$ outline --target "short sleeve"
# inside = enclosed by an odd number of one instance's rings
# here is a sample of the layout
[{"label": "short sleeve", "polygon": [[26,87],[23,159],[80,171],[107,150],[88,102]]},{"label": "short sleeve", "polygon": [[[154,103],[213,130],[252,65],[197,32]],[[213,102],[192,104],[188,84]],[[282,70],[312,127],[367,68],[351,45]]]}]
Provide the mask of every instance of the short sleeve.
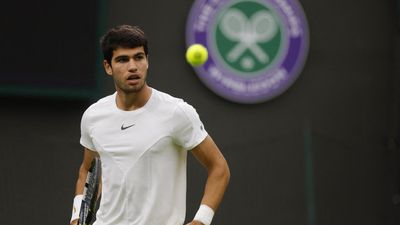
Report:
[{"label": "short sleeve", "polygon": [[81,121],[81,133],[80,144],[86,148],[91,150],[95,150],[95,148],[92,141],[90,133],[90,127],[89,114],[88,110],[86,110],[83,115]]},{"label": "short sleeve", "polygon": [[194,108],[188,104],[184,102],[180,102],[177,107],[173,116],[175,125],[173,129],[173,135],[174,141],[177,145],[181,146],[186,150],[191,150],[199,144],[206,138],[208,134],[204,127],[204,126],[200,119],[198,114]]}]

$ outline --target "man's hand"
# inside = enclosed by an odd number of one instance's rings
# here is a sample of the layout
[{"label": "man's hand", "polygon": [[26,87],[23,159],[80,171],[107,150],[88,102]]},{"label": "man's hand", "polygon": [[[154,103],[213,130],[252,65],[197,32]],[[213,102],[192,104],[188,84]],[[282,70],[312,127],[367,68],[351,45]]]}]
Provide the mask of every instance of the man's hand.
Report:
[{"label": "man's hand", "polygon": [[78,219],[77,219],[73,221],[72,221],[70,225],[77,225],[78,223]]},{"label": "man's hand", "polygon": [[189,223],[186,225],[204,225],[204,224],[198,221],[194,220]]}]

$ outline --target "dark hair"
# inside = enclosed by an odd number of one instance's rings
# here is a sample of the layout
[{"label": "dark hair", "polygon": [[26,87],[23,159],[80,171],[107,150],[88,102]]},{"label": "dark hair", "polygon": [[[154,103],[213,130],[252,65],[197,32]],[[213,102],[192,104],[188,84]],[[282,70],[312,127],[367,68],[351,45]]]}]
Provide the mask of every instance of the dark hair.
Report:
[{"label": "dark hair", "polygon": [[125,48],[134,48],[142,46],[147,57],[148,53],[148,46],[147,39],[145,36],[144,31],[137,26],[125,25],[120,25],[110,29],[100,40],[100,43],[104,59],[111,65],[111,61],[113,53],[113,51],[120,47]]}]

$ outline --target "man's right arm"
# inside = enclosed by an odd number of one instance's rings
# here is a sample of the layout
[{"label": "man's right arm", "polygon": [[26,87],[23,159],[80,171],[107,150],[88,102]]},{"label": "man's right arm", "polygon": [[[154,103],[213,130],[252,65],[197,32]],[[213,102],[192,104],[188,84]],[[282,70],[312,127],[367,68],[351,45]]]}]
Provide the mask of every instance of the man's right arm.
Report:
[{"label": "man's right arm", "polygon": [[[75,194],[76,195],[82,195],[83,193],[84,188],[88,172],[91,166],[91,164],[94,158],[99,157],[98,153],[89,149],[85,148],[84,151],[83,160],[81,165],[79,169],[79,173],[78,178],[76,183]],[[77,219],[73,221],[72,220],[71,225],[76,225],[78,221]]]}]

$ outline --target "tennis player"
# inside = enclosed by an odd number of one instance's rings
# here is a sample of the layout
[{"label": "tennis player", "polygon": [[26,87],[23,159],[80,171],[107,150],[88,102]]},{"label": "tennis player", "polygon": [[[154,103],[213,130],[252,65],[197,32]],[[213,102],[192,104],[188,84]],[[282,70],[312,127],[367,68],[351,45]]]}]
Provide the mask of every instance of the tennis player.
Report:
[{"label": "tennis player", "polygon": [[[195,157],[207,170],[208,176],[199,208],[192,221],[187,225],[209,225],[222,199],[229,181],[230,173],[226,160],[215,143],[206,131],[195,109],[184,101],[150,87],[146,82],[148,67],[148,44],[144,33],[138,26],[122,25],[110,29],[101,39],[101,46],[104,57],[105,72],[113,78],[116,90],[114,94],[103,98],[92,105],[84,112],[81,122],[81,137],[80,142],[84,148],[83,161],[80,167],[76,188],[71,224],[75,224],[78,219],[84,185],[90,164],[94,157],[100,157],[102,164],[102,196],[95,225],[182,225],[185,219],[186,199],[186,178],[187,152],[191,152]],[[173,72],[173,67],[163,75]]]}]

